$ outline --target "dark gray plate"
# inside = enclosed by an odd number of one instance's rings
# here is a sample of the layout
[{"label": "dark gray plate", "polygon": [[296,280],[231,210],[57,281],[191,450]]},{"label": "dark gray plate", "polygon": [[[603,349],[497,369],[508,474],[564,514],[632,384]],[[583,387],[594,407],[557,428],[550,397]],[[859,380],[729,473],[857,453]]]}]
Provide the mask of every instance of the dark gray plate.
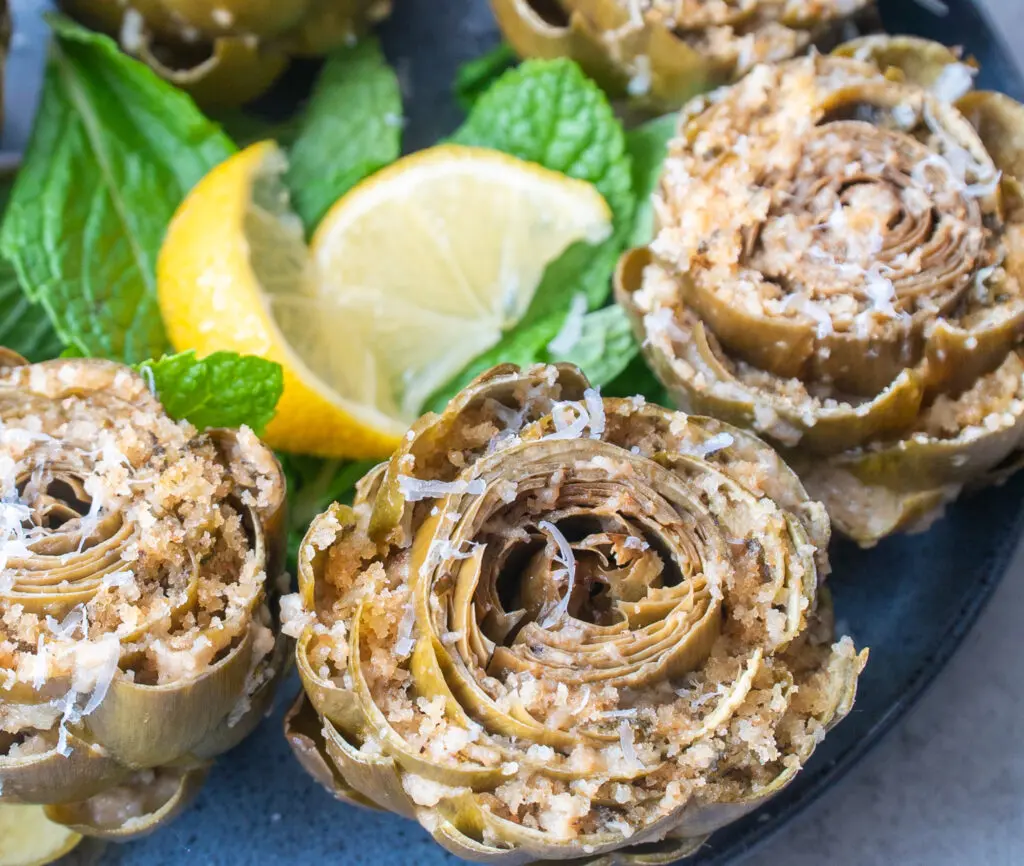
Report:
[{"label": "dark gray plate", "polygon": [[[1024,476],[1005,486],[960,500],[926,535],[890,539],[869,552],[836,542],[832,552],[834,570],[831,580],[841,629],[872,650],[853,713],[830,736],[791,786],[765,808],[717,834],[690,863],[725,864],[763,840],[838,780],[900,718],[953,654],[1006,570],[1024,524]],[[107,851],[103,862],[154,866],[190,862],[207,866],[253,864],[373,864],[379,866],[456,863],[414,823],[337,804],[297,766],[280,733],[282,707],[298,687],[293,680],[285,686],[278,711],[248,741],[218,762],[197,804],[171,827],[150,838]],[[495,44],[497,35],[485,0],[398,0],[399,12],[382,30],[382,38],[407,87],[408,148],[424,146],[451,130],[461,118],[448,90],[458,64]],[[887,29],[959,42],[982,63],[980,85],[1024,98],[1024,82],[992,25],[966,0],[947,0],[950,14],[938,18],[910,0],[881,0]],[[18,22],[32,38],[15,49],[16,70],[9,80],[11,119],[7,144],[10,149],[25,141],[44,33],[23,15]],[[298,68],[278,88],[269,104],[280,104],[307,85],[312,70]],[[42,6],[41,0],[13,0],[16,10]]]}]

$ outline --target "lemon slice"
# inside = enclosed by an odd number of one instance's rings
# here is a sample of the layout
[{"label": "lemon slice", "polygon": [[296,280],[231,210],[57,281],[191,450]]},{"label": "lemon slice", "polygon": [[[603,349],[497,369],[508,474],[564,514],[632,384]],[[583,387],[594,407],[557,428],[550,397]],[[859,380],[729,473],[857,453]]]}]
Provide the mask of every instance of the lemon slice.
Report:
[{"label": "lemon slice", "polygon": [[353,189],[326,214],[308,250],[282,182],[286,158],[272,142],[250,146],[213,170],[189,195],[172,221],[158,261],[158,293],[165,322],[174,348],[206,354],[220,349],[257,354],[283,364],[286,390],[265,436],[272,445],[287,450],[341,457],[381,456],[390,452],[428,398],[523,316],[549,263],[575,241],[599,242],[611,232],[611,213],[595,187],[495,151],[443,145],[404,158]]},{"label": "lemon slice", "polygon": [[73,849],[81,840],[81,836],[68,828],[50,821],[45,815],[43,807],[5,804],[0,804],[0,866],[39,866],[53,862]]}]

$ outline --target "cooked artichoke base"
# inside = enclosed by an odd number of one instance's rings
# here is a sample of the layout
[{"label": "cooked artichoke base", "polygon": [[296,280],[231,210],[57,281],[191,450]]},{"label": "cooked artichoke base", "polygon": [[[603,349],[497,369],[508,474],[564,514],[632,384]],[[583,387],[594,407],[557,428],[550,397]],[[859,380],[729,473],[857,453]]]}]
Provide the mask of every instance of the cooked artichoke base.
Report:
[{"label": "cooked artichoke base", "polygon": [[[164,684],[197,677],[218,660],[246,631],[249,611],[262,593],[265,573],[258,569],[239,502],[232,502],[233,479],[210,439],[197,438],[191,425],[131,407],[131,395],[116,397],[99,407],[95,394],[86,399],[74,395],[75,381],[66,368],[60,381],[27,383],[28,375],[40,375],[40,369],[19,368],[4,374],[3,389],[33,388],[45,398],[0,405],[3,415],[0,461],[5,468],[4,495],[7,504],[6,569],[0,580],[0,663],[5,688],[68,679],[87,695],[108,672],[110,658],[130,658],[124,674],[134,682]],[[85,555],[109,545],[114,547],[86,588],[63,599],[60,585],[44,597],[30,591],[34,554],[60,556],[80,553]],[[242,492],[241,505],[266,507],[268,493]],[[59,388],[70,394],[58,403],[49,395]]]},{"label": "cooked artichoke base", "polygon": [[1024,259],[1019,156],[1014,148],[1024,127],[1024,107],[996,94],[969,93],[975,71],[942,45],[914,38],[877,36],[840,46],[834,53],[759,67],[735,86],[692,100],[681,114],[678,137],[669,146],[656,205],[659,226],[652,245],[623,257],[616,293],[643,333],[647,358],[680,406],[754,430],[780,445],[841,530],[867,545],[898,529],[917,527],[963,487],[998,468],[1020,447],[1024,429],[1019,342],[1024,329]]},{"label": "cooked artichoke base", "polygon": [[122,784],[89,798],[80,807],[91,826],[130,829],[133,822],[144,820],[171,800],[180,785],[180,773],[166,770],[146,770],[134,774]]},{"label": "cooked artichoke base", "polygon": [[[245,735],[255,694],[269,693],[275,644],[266,590],[268,568],[276,564],[276,540],[266,536],[283,502],[283,480],[274,457],[249,430],[199,433],[188,423],[171,421],[138,373],[106,361],[62,360],[27,366],[19,359],[0,369],[0,521],[0,783],[4,800],[47,805],[49,817],[89,834],[120,836],[148,830],[169,802],[160,781],[168,772],[179,792],[194,792],[210,758]],[[108,825],[109,803],[119,798],[135,811],[117,826]]]},{"label": "cooked artichoke base", "polygon": [[[832,653],[851,659],[856,655],[849,637],[835,645],[801,646],[783,659],[758,665],[749,689],[724,729],[694,737],[733,695],[735,683],[743,678],[742,656],[765,635],[765,623],[757,619],[755,594],[736,603],[747,624],[729,623],[736,636],[721,636],[699,669],[637,690],[596,683],[572,687],[551,677],[539,678],[529,672],[504,671],[493,677],[480,670],[482,688],[505,713],[519,707],[539,723],[574,735],[592,730],[594,743],[583,740],[569,752],[534,743],[523,752],[512,738],[490,735],[482,739],[479,726],[446,719],[444,698],[416,698],[414,682],[393,648],[403,639],[401,625],[410,601],[408,590],[383,587],[364,571],[352,589],[374,600],[364,611],[366,665],[363,669],[377,705],[386,709],[387,721],[412,748],[436,761],[460,762],[493,768],[513,778],[480,799],[496,815],[564,839],[613,831],[627,837],[697,797],[711,801],[737,801],[752,789],[766,788],[788,767],[799,768],[800,758],[824,738],[825,728],[815,717],[827,704],[834,686],[827,666]],[[320,676],[346,688],[344,645],[328,638],[318,642],[308,653]],[[469,790],[409,774],[402,782],[416,804],[430,807]],[[558,630],[545,658],[573,652],[586,628],[574,623]],[[371,755],[378,747],[373,739],[360,744]],[[551,779],[552,771],[579,778]],[[454,642],[459,636],[451,632],[441,640]]]},{"label": "cooked artichoke base", "polygon": [[[604,400],[581,385],[571,368],[540,368],[514,375],[499,368],[459,397],[444,415],[417,424],[398,454],[363,480],[354,513],[336,509],[315,521],[300,553],[300,593],[283,604],[284,630],[299,639],[299,668],[312,702],[328,718],[326,752],[358,795],[416,817],[454,852],[472,854],[444,828],[452,821],[460,837],[523,857],[600,851],[664,837],[691,838],[715,829],[704,819],[684,828],[683,811],[728,804],[715,827],[785,784],[848,705],[862,661],[847,638],[833,644],[827,607],[818,608],[816,587],[828,531],[818,507],[769,448],[737,429],[630,400]],[[381,765],[376,784],[363,777],[363,764]],[[398,511],[385,506],[396,489],[402,497]]]}]

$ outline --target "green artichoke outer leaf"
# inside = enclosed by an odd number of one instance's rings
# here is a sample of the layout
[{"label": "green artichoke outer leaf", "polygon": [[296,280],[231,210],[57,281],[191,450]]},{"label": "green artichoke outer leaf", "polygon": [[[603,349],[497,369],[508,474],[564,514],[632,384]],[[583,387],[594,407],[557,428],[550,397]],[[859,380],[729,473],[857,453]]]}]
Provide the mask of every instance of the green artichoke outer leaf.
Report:
[{"label": "green artichoke outer leaf", "polygon": [[[301,764],[339,799],[383,808],[419,821],[444,848],[466,859],[511,864],[567,859],[592,864],[661,864],[696,849],[710,832],[764,803],[793,778],[825,731],[848,713],[865,656],[847,638],[832,644],[830,607],[820,581],[827,572],[828,517],[777,453],[755,436],[719,420],[667,410],[638,398],[602,398],[577,368],[561,363],[520,369],[506,364],[481,375],[443,409],[416,423],[393,456],[364,477],[351,508],[335,505],[314,521],[299,549],[299,591],[283,600],[283,632],[296,638],[296,661],[305,694],[286,719],[285,734]],[[772,753],[758,756],[734,730],[756,714]]]},{"label": "green artichoke outer leaf", "polygon": [[[135,776],[118,788],[96,795],[95,801],[89,800],[77,803],[63,803],[44,806],[44,811],[49,819],[84,836],[115,841],[122,841],[146,834],[173,820],[191,804],[203,786],[209,769],[207,764],[186,769],[169,768]],[[102,799],[115,793],[126,795],[142,805],[143,814],[124,821],[106,822],[96,808]]]},{"label": "green artichoke outer leaf", "polygon": [[348,784],[336,769],[327,750],[323,722],[304,694],[300,694],[286,715],[284,721],[285,736],[302,767],[336,798],[344,802],[378,811],[380,807],[373,801],[360,794]]},{"label": "green artichoke outer leaf", "polygon": [[[622,256],[615,277],[616,299],[629,315],[647,361],[679,407],[716,416],[760,434],[780,447],[842,532],[869,546],[892,532],[924,528],[964,486],[1007,475],[1024,434],[1024,380],[1018,348],[1024,328],[1024,211],[1019,174],[1024,170],[1024,107],[1005,96],[971,91],[975,67],[944,46],[913,37],[870,36],[840,46],[833,54],[764,65],[755,76],[686,105],[662,167],[654,241]],[[748,98],[753,90],[775,94],[756,116]]]},{"label": "green artichoke outer leaf", "polygon": [[884,71],[896,70],[908,81],[916,85],[927,88],[935,84],[948,66],[960,60],[959,54],[951,48],[934,41],[918,37],[903,35],[868,35],[845,42],[833,51],[833,55],[871,62]]},{"label": "green artichoke outer leaf", "polygon": [[[0,417],[6,433],[3,452],[11,467],[1,495],[17,513],[17,524],[0,538],[5,562],[0,588],[1,638],[16,648],[8,675],[0,680],[0,716],[10,720],[0,735],[0,803],[39,804],[49,820],[83,836],[121,840],[149,832],[179,815],[198,792],[211,761],[246,736],[264,714],[293,648],[277,627],[278,580],[283,566],[284,478],[274,455],[248,430],[215,429],[202,433],[169,417],[139,372],[115,362],[73,358],[30,364],[5,349],[0,352]],[[109,804],[124,802],[133,808],[112,810]]]}]

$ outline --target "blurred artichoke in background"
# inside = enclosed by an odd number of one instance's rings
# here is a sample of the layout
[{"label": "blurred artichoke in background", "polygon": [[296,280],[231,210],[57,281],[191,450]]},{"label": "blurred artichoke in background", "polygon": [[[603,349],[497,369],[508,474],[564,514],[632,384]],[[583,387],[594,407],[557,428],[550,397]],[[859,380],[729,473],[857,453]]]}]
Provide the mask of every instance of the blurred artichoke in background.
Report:
[{"label": "blurred artichoke in background", "polygon": [[831,47],[859,24],[874,27],[872,0],[710,0],[491,0],[494,11],[505,37],[521,57],[571,57],[613,95],[628,95],[634,102],[660,112],[675,109],[690,97],[742,76],[757,63],[787,59],[804,52],[812,45]]},{"label": "blurred artichoke in background", "polygon": [[620,263],[617,291],[643,338],[647,359],[681,407],[755,430],[782,447],[814,497],[824,502],[836,527],[866,546],[893,531],[924,526],[965,485],[1010,467],[1024,431],[1024,359],[1018,347],[1024,323],[1024,196],[1024,107],[1002,94],[970,91],[975,70],[940,44],[904,37],[870,37],[844,45],[833,54],[760,67],[727,91],[694,100],[682,112],[678,136],[670,146],[655,204],[660,227],[650,248],[632,251]]},{"label": "blurred artichoke in background", "polygon": [[[247,736],[265,710],[276,678],[286,665],[286,638],[275,636],[276,580],[281,572],[284,482],[274,455],[248,431],[212,430],[204,434],[167,416],[139,373],[108,361],[69,359],[30,365],[4,349],[0,355],[0,786],[0,824],[14,820],[19,828],[40,825],[26,842],[39,858],[74,844],[80,834],[120,840],[150,831],[178,813],[199,789],[212,759]],[[18,834],[0,834],[0,860],[14,858]]]},{"label": "blurred artichoke in background", "polygon": [[372,24],[388,16],[392,0],[186,0],[61,0],[63,7],[82,22],[117,37],[124,50],[144,61],[164,78],[190,93],[205,108],[219,108],[243,104],[263,94],[284,70],[293,56],[318,56],[352,42]]},{"label": "blurred artichoke in background", "polygon": [[516,864],[559,858],[582,863],[668,863],[697,849],[707,834],[763,803],[793,778],[829,728],[849,711],[866,653],[858,655],[848,637],[833,644],[831,621],[820,583],[829,533],[827,517],[777,455],[756,437],[711,419],[666,410],[638,399],[602,399],[575,366],[504,367],[485,373],[452,400],[444,413],[419,420],[392,458],[362,479],[353,508],[335,505],[313,523],[299,551],[299,593],[282,601],[283,629],[298,638],[297,661],[305,692],[286,720],[286,734],[302,764],[342,800],[390,810],[419,821],[443,847],[466,859]]}]

